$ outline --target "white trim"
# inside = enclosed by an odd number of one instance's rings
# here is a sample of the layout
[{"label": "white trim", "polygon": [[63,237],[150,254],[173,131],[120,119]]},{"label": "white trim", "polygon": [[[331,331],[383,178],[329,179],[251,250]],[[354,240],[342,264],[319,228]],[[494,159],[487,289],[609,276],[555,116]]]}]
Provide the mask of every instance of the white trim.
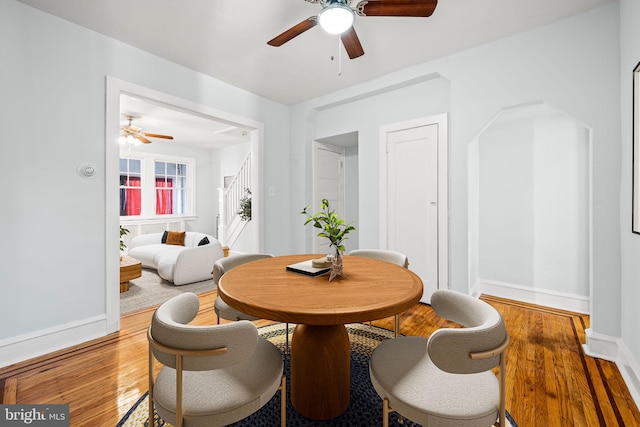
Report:
[{"label": "white trim", "polygon": [[118,79],[107,75],[106,80],[105,141],[105,204],[106,208],[105,231],[106,312],[107,326],[107,333],[118,331],[120,326],[119,285],[119,191],[113,191],[119,187],[119,163],[120,94],[127,94],[170,105],[206,117],[240,126],[250,131],[251,149],[256,160],[252,164],[253,169],[252,174],[252,221],[256,221],[250,229],[256,252],[264,252],[263,201],[263,155],[264,123],[232,114],[201,104]]},{"label": "white trim", "polygon": [[633,399],[638,407],[640,407],[640,365],[638,364],[629,348],[625,345],[623,340],[618,340],[619,359],[616,363]]},{"label": "white trim", "polygon": [[438,289],[448,289],[448,245],[449,241],[448,232],[448,123],[448,117],[445,113],[379,126],[379,174],[380,178],[379,193],[379,244],[381,249],[386,249],[388,232],[387,225],[387,207],[388,199],[386,182],[388,173],[387,166],[386,142],[388,133],[404,129],[431,125],[435,123],[438,127]]},{"label": "white trim", "polygon": [[590,327],[585,330],[586,343],[582,345],[586,355],[614,362],[619,359],[619,347],[620,339],[606,335],[593,332]]},{"label": "white trim", "polygon": [[0,367],[7,366],[72,346],[104,336],[107,326],[106,315],[100,315],[37,331],[32,332],[0,341]]},{"label": "white trim", "polygon": [[615,362],[626,385],[636,405],[640,407],[640,366],[629,349],[624,343],[622,339],[601,334],[595,333],[589,328],[585,330],[586,342],[582,347],[587,356],[593,357]]},{"label": "white trim", "polygon": [[587,314],[589,314],[590,298],[586,296],[552,290],[483,279],[478,279],[472,287],[471,294],[475,295],[484,294],[496,296],[503,298],[556,308],[564,310]]}]

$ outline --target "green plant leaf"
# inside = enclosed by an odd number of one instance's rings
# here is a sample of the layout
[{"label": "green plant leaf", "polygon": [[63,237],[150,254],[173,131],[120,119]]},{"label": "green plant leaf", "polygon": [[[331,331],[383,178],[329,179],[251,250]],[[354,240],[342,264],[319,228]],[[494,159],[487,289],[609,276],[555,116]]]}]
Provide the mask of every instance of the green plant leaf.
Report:
[{"label": "green plant leaf", "polygon": [[312,215],[310,213],[311,205],[306,206],[300,213],[306,216],[304,226],[312,221],[314,227],[322,230],[316,236],[326,238],[330,241],[330,246],[341,252],[345,252],[345,246],[341,243],[347,239],[347,233],[357,229],[351,225],[345,225],[344,219],[338,217],[335,210],[331,209],[329,199],[322,199],[319,211]]}]

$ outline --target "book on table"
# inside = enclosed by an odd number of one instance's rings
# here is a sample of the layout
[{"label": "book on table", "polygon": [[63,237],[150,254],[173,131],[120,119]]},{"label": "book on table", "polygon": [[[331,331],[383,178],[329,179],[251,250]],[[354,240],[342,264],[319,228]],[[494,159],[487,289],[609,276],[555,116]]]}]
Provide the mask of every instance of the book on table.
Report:
[{"label": "book on table", "polygon": [[312,265],[313,260],[308,260],[301,262],[297,263],[286,266],[286,270],[296,273],[303,274],[309,276],[314,277],[325,274],[330,271],[330,267],[325,267],[317,268]]}]

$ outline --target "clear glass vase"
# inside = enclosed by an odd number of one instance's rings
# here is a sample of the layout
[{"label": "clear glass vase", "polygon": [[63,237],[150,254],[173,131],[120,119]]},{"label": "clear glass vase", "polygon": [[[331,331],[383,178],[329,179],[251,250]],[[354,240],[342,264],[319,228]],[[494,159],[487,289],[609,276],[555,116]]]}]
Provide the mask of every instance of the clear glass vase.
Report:
[{"label": "clear glass vase", "polygon": [[331,258],[331,263],[329,281],[331,281],[337,277],[342,276],[340,277],[345,277],[343,271],[343,256],[341,250],[336,250],[335,254]]}]

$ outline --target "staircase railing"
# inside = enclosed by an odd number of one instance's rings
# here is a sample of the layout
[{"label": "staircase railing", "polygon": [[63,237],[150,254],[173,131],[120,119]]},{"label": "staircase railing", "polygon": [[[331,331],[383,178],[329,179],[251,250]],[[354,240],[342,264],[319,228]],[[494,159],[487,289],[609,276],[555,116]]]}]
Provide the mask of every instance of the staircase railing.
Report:
[{"label": "staircase railing", "polygon": [[243,161],[240,167],[228,186],[225,188],[219,188],[219,212],[218,239],[224,247],[230,248],[237,240],[248,221],[242,221],[238,212],[240,207],[241,199],[247,195],[246,190],[251,191],[251,170],[252,154],[250,151]]}]

